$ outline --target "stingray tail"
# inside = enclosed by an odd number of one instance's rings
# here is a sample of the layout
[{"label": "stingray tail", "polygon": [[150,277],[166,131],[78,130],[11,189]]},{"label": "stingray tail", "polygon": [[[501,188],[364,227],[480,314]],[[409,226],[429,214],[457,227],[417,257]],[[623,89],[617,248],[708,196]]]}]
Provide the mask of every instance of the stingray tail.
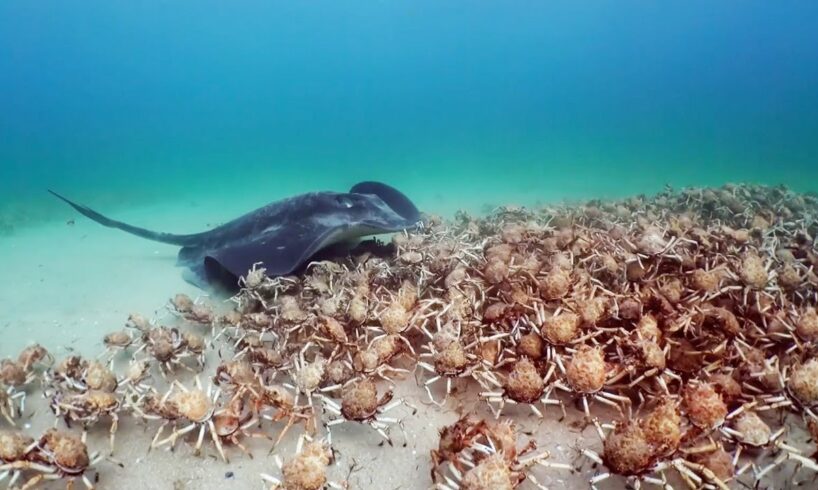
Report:
[{"label": "stingray tail", "polygon": [[49,189],[50,193],[68,204],[81,214],[98,223],[107,227],[116,228],[137,236],[151,240],[168,244],[183,246],[190,246],[198,244],[202,234],[184,235],[179,235],[167,233],[157,232],[141,228],[108,218],[93,210],[87,207],[72,201]]}]

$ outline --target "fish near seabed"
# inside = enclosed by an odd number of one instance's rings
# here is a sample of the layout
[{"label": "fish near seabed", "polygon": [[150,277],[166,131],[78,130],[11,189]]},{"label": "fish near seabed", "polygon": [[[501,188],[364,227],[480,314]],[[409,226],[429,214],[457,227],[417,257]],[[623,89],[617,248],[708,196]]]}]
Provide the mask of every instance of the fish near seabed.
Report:
[{"label": "fish near seabed", "polygon": [[236,289],[239,279],[256,264],[261,264],[270,276],[279,276],[293,273],[314,255],[328,246],[347,242],[363,236],[400,231],[415,226],[420,220],[420,213],[411,200],[395,188],[379,182],[362,182],[355,185],[346,193],[324,191],[301,194],[273,202],[208,231],[183,235],[151,231],[108,218],[91,209],[49,190],[54,195],[85,216],[105,226],[119,229],[140,237],[163,243],[181,246],[176,265],[187,268],[186,280],[203,289],[214,286]]}]

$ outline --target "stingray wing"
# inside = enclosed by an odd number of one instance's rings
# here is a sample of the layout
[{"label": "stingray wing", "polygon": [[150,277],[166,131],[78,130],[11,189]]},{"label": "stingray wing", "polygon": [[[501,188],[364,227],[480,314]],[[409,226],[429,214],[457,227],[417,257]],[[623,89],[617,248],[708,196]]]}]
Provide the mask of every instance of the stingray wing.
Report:
[{"label": "stingray wing", "polygon": [[203,282],[235,287],[238,280],[257,264],[266,269],[267,275],[273,277],[294,273],[317,253],[329,246],[367,235],[391,232],[414,226],[419,216],[413,204],[397,191],[379,183],[363,183],[356,186],[353,193],[313,193],[295,197],[250,215],[220,235],[213,234],[221,240],[181,250],[180,263],[186,265]]},{"label": "stingray wing", "polygon": [[325,246],[343,239],[350,227],[346,225],[323,226],[313,223],[292,227],[283,227],[269,231],[251,239],[228,245],[204,254],[204,271],[209,282],[223,282],[226,278],[235,280],[245,275],[256,264],[266,269],[268,276],[274,277],[291,273],[304,263],[313,255]]}]

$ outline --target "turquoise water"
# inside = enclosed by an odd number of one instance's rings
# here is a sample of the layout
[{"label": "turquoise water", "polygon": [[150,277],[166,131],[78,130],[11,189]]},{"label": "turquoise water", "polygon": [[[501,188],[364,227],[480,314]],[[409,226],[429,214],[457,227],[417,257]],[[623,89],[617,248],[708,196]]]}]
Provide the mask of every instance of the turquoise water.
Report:
[{"label": "turquoise water", "polygon": [[[0,0],[0,272],[0,359],[17,356],[25,346],[41,342],[59,361],[73,354],[94,360],[104,352],[103,335],[122,329],[131,314],[209,336],[208,329],[175,320],[166,301],[181,292],[197,299],[212,292],[184,282],[184,269],[176,266],[179,247],[145,240],[94,224],[48,194],[50,188],[121,221],[154,230],[178,233],[200,232],[284,196],[315,190],[345,190],[360,180],[381,180],[402,189],[423,211],[450,215],[460,207],[479,212],[504,203],[527,204],[654,193],[666,186],[706,186],[734,182],[785,184],[799,191],[818,191],[818,1],[731,1],[301,0]],[[487,408],[471,402],[458,385],[447,408],[430,406],[421,387],[396,387],[395,395],[420,408],[417,414],[390,412],[407,424],[391,449],[369,428],[332,437],[338,459],[330,471],[331,479],[351,478],[351,488],[428,488],[430,449],[438,447],[438,431],[463,411],[490,418]],[[192,446],[171,454],[158,448],[147,454],[159,423],[143,424],[123,415],[115,456],[125,467],[102,461],[100,488],[259,488],[260,472],[281,474],[271,460],[271,441],[256,440],[253,461],[231,450],[231,465],[192,456]],[[557,423],[557,407],[549,407],[546,424],[519,417],[557,464],[583,465],[584,471],[543,470],[541,483],[558,489],[585,488],[592,475],[576,450],[602,447],[591,427],[581,432],[579,418]],[[26,413],[18,422],[34,437],[55,424],[42,389],[30,383]],[[207,384],[218,361],[230,359],[235,350],[222,339],[211,348],[202,380]],[[475,320],[486,305],[517,295],[517,282],[488,288],[490,301],[474,300]],[[424,267],[415,281],[434,312],[439,301]],[[107,450],[108,418],[90,434],[90,452]],[[288,461],[301,430],[299,422],[276,453]],[[577,294],[597,292],[577,260]],[[449,237],[431,240],[429,255],[447,254]],[[406,273],[387,271],[372,285],[402,281]],[[803,433],[789,425],[781,440],[800,445]],[[373,318],[387,291],[381,286],[372,289]],[[136,347],[116,361],[122,376],[128,355],[143,357]],[[151,383],[164,393],[166,385],[155,368]],[[801,302],[795,300],[777,313],[792,315]],[[324,308],[304,293],[304,309]],[[417,307],[411,317],[428,317],[426,305]],[[442,301],[456,305],[459,297],[450,290]],[[227,308],[216,293],[205,302]],[[778,475],[793,480],[796,474],[786,467]],[[709,267],[723,260],[702,258]],[[440,274],[437,258],[428,268]]]},{"label": "turquoise water", "polygon": [[663,185],[714,185],[729,181],[782,183],[800,190],[818,190],[818,8],[816,2],[442,2],[438,1],[250,2],[6,1],[0,3],[0,209],[6,222],[18,225],[70,214],[44,192],[47,186],[104,209],[186,199],[231,199],[239,195],[259,203],[312,189],[344,189],[360,179],[379,179],[397,185],[432,213],[503,203],[618,196],[659,190]]}]

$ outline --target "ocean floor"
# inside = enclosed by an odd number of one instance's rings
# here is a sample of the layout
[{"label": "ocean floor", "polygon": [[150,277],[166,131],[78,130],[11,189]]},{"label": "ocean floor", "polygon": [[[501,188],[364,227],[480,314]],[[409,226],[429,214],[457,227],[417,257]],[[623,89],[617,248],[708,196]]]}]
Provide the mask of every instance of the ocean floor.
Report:
[{"label": "ocean floor", "polygon": [[[177,247],[147,241],[116,230],[105,228],[68,210],[64,219],[18,229],[12,236],[0,238],[0,255],[3,259],[5,280],[0,286],[0,357],[14,357],[26,346],[36,342],[46,346],[58,360],[76,354],[92,358],[104,352],[103,335],[123,328],[130,313],[139,313],[162,324],[173,325],[178,321],[168,310],[168,300],[179,292],[197,298],[201,291],[185,282],[175,264]],[[397,430],[394,447],[385,446],[375,432],[364,426],[341,427],[333,434],[337,461],[328,474],[335,481],[348,481],[350,488],[421,489],[429,488],[430,450],[437,445],[438,430],[467,412],[491,416],[484,403],[475,400],[462,407],[454,405],[442,410],[430,404],[412,379],[399,383],[396,396],[404,396],[418,411],[417,415],[405,417],[406,445]],[[249,442],[255,458],[251,459],[231,450],[231,463],[220,462],[214,448],[208,448],[206,457],[195,457],[191,448],[182,443],[172,455],[161,450],[147,451],[157,426],[146,427],[126,418],[119,426],[115,458],[125,466],[102,462],[99,468],[99,488],[162,489],[227,489],[264,488],[259,473],[278,474],[273,458],[268,455],[270,442]],[[253,208],[253,201],[244,202],[180,202],[178,206],[150,206],[107,213],[117,219],[153,229],[184,233],[198,231]],[[552,450],[555,460],[568,461],[576,457],[573,447],[582,431],[550,417],[543,421],[527,416],[523,428],[541,435],[544,449]],[[53,425],[55,421],[39,390],[32,390],[21,426],[34,435]],[[583,485],[583,478],[564,472],[547,477],[539,474],[541,483],[571,487]],[[89,432],[90,450],[107,451],[107,429],[103,426]],[[282,442],[279,453],[284,459],[295,450],[295,431]],[[219,362],[218,355],[210,355],[208,362],[210,372]],[[584,433],[594,439],[594,433],[589,427]],[[120,368],[128,362],[119,357]],[[190,381],[183,371],[181,379]],[[53,483],[53,489],[64,485]]]},{"label": "ocean floor", "polygon": [[[191,327],[170,312],[168,300],[179,292],[214,304],[217,309],[231,306],[221,298],[200,298],[201,292],[182,280],[181,270],[174,266],[177,248],[142,240],[66,212],[66,220],[16,230],[14,234],[0,239],[4,281],[0,285],[0,357],[12,357],[34,341],[47,347],[58,360],[75,353],[92,359],[105,351],[102,339],[106,333],[122,329],[131,313],[139,313],[161,325]],[[429,451],[437,446],[439,430],[466,413],[491,418],[487,405],[472,395],[454,396],[443,409],[429,403],[423,390],[412,376],[397,383],[394,394],[408,403],[393,414],[402,421],[403,430],[392,429],[393,446],[386,445],[374,430],[358,424],[343,424],[332,432],[336,458],[328,473],[330,480],[345,482],[352,488],[423,490],[431,485]],[[99,488],[164,489],[224,489],[263,488],[260,473],[279,475],[267,440],[251,440],[252,460],[234,448],[229,449],[230,463],[220,461],[214,447],[206,445],[205,456],[195,456],[189,444],[179,443],[172,455],[161,448],[148,452],[157,424],[145,425],[125,416],[117,433],[116,462],[101,462],[98,466]],[[541,484],[553,488],[585,488],[595,471],[579,454],[578,448],[602,449],[594,427],[583,423],[581,410],[570,409],[564,420],[556,407],[549,407],[542,420],[522,406],[512,406],[503,412],[516,420],[522,432],[537,440],[540,449],[551,452],[550,462],[582,467],[583,471],[554,470],[538,467],[530,471]],[[186,203],[169,210],[164,206],[116,211],[116,219],[153,229],[180,233],[200,230],[249,209],[244,203]],[[32,389],[22,418],[16,422],[28,432],[37,435],[55,422],[39,390]],[[88,444],[94,451],[107,451],[106,424],[92,429]],[[277,448],[276,453],[286,460],[295,450],[297,429]],[[225,352],[209,351],[206,372],[211,374]],[[598,406],[593,412],[603,420],[615,419],[615,412]],[[611,479],[601,484],[601,488],[622,488],[623,480]],[[803,443],[804,432],[797,429],[791,435]],[[179,378],[189,385],[192,376],[182,371]],[[121,354],[115,361],[122,368],[127,360]]]}]

